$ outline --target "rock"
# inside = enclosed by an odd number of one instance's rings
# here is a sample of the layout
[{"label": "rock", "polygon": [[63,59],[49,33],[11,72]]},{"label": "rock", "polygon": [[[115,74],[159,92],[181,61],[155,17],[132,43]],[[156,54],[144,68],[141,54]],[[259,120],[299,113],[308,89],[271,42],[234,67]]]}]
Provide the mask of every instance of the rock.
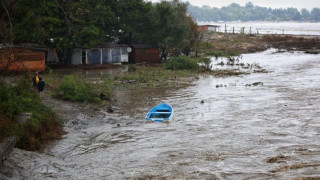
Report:
[{"label": "rock", "polygon": [[111,105],[108,105],[107,110],[108,113],[113,113],[114,111]]},{"label": "rock", "polygon": [[252,84],[253,86],[262,85],[264,84],[261,82],[256,82]]},{"label": "rock", "polygon": [[2,142],[0,144],[0,163],[2,163],[2,160],[9,155],[12,150],[14,147],[16,143],[16,138],[12,136],[12,137],[7,138]]},{"label": "rock", "polygon": [[100,96],[100,100],[105,100],[110,101],[110,97],[109,99],[105,94],[101,93],[100,94],[99,98]]}]

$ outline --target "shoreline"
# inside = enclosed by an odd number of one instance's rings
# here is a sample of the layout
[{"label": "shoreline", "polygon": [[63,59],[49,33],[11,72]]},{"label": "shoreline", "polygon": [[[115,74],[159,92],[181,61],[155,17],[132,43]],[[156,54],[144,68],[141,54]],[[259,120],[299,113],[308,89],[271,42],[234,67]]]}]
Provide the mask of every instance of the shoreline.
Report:
[{"label": "shoreline", "polygon": [[222,51],[226,54],[242,54],[258,52],[263,51],[271,47],[281,49],[293,50],[304,51],[308,53],[313,53],[317,54],[320,53],[320,35],[298,35],[290,34],[292,35],[280,34],[250,34],[237,34],[216,32],[211,31],[201,32],[202,39],[200,39],[202,44],[198,49],[202,52]]}]

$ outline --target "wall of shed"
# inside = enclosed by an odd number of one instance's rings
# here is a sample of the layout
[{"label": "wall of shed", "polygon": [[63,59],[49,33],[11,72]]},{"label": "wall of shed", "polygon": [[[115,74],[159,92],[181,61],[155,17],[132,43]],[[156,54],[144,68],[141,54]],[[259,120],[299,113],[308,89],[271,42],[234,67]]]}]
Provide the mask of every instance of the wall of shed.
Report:
[{"label": "wall of shed", "polygon": [[157,48],[134,48],[133,52],[130,55],[130,63],[159,63],[161,62],[159,56],[159,49]]},{"label": "wall of shed", "polygon": [[121,48],[121,63],[128,63],[129,62],[128,47],[125,47]]},{"label": "wall of shed", "polygon": [[208,26],[198,26],[197,29],[199,31],[207,31],[208,30]]},{"label": "wall of shed", "polygon": [[71,62],[72,64],[77,65],[82,64],[82,49],[78,48],[74,48],[72,52]]},{"label": "wall of shed", "polygon": [[46,61],[49,65],[50,64],[58,63],[58,59],[57,54],[55,49],[53,48],[54,49],[49,49],[47,53]]},{"label": "wall of shed", "polygon": [[209,26],[208,29],[208,31],[217,31],[217,27],[211,26]]},{"label": "wall of shed", "polygon": [[[112,48],[96,48],[88,50],[84,50],[79,48],[74,48],[72,56],[72,61],[71,59],[72,64],[83,64],[82,59],[86,59],[86,64],[99,64],[118,63],[128,63],[129,56],[127,51],[127,47],[116,47]],[[85,54],[82,54],[82,51],[85,51]],[[82,57],[84,55],[87,57]]]},{"label": "wall of shed", "polygon": [[216,30],[220,27],[218,26],[204,25],[200,26],[198,26],[197,29],[199,31],[218,31]]}]

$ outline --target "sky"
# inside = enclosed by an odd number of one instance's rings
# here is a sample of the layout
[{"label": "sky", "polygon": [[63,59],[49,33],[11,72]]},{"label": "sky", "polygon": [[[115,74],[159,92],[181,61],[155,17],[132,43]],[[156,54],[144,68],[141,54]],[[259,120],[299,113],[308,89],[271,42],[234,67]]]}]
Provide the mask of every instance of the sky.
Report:
[{"label": "sky", "polygon": [[[208,5],[211,7],[216,7],[220,8],[223,6],[227,6],[231,4],[232,3],[236,3],[242,6],[244,6],[247,2],[251,2],[256,6],[266,7],[277,8],[286,8],[291,7],[296,8],[299,10],[303,8],[305,8],[309,10],[311,10],[316,7],[316,8],[320,8],[320,0],[181,0],[184,2],[188,1],[193,5],[197,6],[202,7],[202,5]],[[158,2],[161,0],[150,0],[153,2]]]}]

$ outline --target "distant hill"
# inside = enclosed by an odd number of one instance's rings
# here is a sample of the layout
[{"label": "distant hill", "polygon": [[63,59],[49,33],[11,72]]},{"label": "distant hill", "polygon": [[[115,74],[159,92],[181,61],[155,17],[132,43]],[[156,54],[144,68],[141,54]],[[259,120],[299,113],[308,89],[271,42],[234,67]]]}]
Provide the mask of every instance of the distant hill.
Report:
[{"label": "distant hill", "polygon": [[298,10],[297,8],[275,9],[264,7],[256,6],[249,2],[244,6],[240,6],[239,4],[233,3],[228,6],[220,8],[212,8],[209,6],[204,6],[200,7],[189,4],[188,9],[189,14],[197,21],[239,21],[237,20],[244,21],[305,21],[320,22],[320,8],[315,8],[310,11],[304,8],[305,9]]}]

